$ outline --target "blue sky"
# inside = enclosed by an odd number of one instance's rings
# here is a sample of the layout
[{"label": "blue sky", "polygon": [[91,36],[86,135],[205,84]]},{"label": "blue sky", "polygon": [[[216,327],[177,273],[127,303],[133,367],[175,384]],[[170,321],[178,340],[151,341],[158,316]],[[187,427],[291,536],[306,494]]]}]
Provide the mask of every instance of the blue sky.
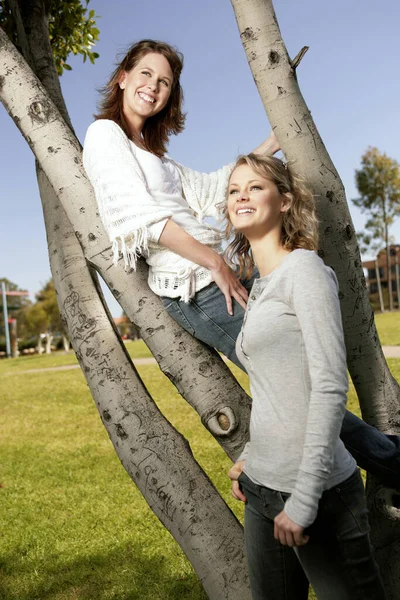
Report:
[{"label": "blue sky", "polygon": [[[229,0],[185,0],[138,2],[127,0],[91,0],[90,7],[96,9],[101,36],[96,49],[101,55],[94,66],[74,57],[69,61],[74,70],[64,73],[61,81],[68,108],[77,134],[82,141],[95,109],[98,96],[96,90],[103,85],[114,66],[117,54],[122,52],[133,42],[147,37],[168,41],[185,54],[185,64],[182,82],[185,93],[185,109],[188,113],[186,130],[170,141],[169,154],[183,164],[208,172],[234,159],[237,154],[250,151],[267,136],[269,126],[246,60]],[[398,29],[400,10],[399,0],[362,0],[326,2],[319,0],[280,0],[274,3],[284,40],[292,58],[305,45],[311,46],[297,71],[300,87],[326,145],[345,185],[348,199],[356,197],[354,174],[362,154],[371,144],[400,162],[399,127],[400,82],[399,72],[400,40]],[[3,249],[0,260],[0,277],[5,276],[34,295],[50,277],[45,231],[31,152],[5,110],[0,105],[0,127],[3,150],[0,166],[0,237]],[[349,202],[356,230],[361,230],[366,218]],[[116,301],[110,300],[111,311],[116,317],[122,313]],[[396,241],[400,243],[400,221],[391,229]]]}]

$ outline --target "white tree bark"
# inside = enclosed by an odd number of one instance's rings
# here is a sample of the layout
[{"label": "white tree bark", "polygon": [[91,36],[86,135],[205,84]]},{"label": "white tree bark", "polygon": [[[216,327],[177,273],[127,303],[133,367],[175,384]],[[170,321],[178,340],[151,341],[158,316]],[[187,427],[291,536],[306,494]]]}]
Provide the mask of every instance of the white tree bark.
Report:
[{"label": "white tree bark", "polygon": [[[339,281],[341,306],[346,342],[348,365],[359,399],[364,419],[386,433],[400,433],[400,388],[388,369],[378,338],[370,305],[357,242],[346,199],[343,185],[324,145],[298,86],[295,69],[299,61],[291,61],[284,44],[271,0],[231,0],[235,13],[240,34],[251,70],[271,125],[275,132],[286,157],[300,173],[305,174],[317,198],[318,215],[320,223],[320,255],[335,271]],[[382,489],[371,480],[368,491],[373,540],[389,599],[400,598],[400,522],[399,497],[392,491]]]}]

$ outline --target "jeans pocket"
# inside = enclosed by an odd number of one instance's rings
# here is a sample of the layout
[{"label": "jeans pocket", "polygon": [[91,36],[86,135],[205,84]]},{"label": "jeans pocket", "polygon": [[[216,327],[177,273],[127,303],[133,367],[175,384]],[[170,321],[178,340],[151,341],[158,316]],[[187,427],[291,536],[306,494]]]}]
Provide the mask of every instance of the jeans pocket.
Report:
[{"label": "jeans pocket", "polygon": [[264,513],[269,519],[274,520],[277,515],[284,509],[285,501],[284,497],[281,492],[266,487],[262,487],[262,496],[264,507]]},{"label": "jeans pocket", "polygon": [[220,293],[222,294],[219,289],[213,281],[206,286],[197,292],[196,292],[195,296],[195,300],[199,301],[211,296],[216,293],[218,294]]},{"label": "jeans pocket", "polygon": [[173,299],[168,304],[168,299],[163,300],[164,306],[169,315],[186,330],[189,334],[193,336],[195,335],[195,331],[186,317],[183,312],[179,305],[179,301]]}]

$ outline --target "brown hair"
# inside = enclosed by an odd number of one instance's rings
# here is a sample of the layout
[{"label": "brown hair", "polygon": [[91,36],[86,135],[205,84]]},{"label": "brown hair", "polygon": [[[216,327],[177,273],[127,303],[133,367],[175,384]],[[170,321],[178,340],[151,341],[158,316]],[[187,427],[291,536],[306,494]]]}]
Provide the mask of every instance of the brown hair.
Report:
[{"label": "brown hair", "polygon": [[95,115],[95,119],[110,119],[117,123],[130,138],[130,134],[127,121],[123,111],[123,92],[119,85],[120,77],[124,71],[128,72],[133,69],[136,65],[146,54],[155,53],[163,55],[169,62],[173,75],[170,96],[166,106],[157,114],[146,120],[142,133],[147,150],[160,157],[166,153],[166,146],[170,135],[179,133],[183,130],[186,116],[182,111],[183,97],[183,91],[179,81],[183,66],[183,55],[167,43],[146,39],[138,42],[131,46],[112,74],[105,86],[100,91],[102,97],[99,103],[99,113]]},{"label": "brown hair", "polygon": [[[313,195],[307,186],[305,180],[294,173],[290,167],[278,158],[266,156],[261,156],[253,153],[239,157],[232,172],[238,167],[246,164],[257,174],[273,182],[277,186],[279,193],[290,199],[290,205],[286,212],[282,212],[282,244],[285,249],[292,250],[299,248],[311,250],[318,250],[318,223],[315,213],[315,207]],[[224,214],[227,219],[226,234],[227,239],[234,233],[234,238],[225,251],[229,261],[239,265],[239,276],[249,276],[255,265],[249,241],[241,232],[235,231],[230,221],[226,203],[224,210]]]}]

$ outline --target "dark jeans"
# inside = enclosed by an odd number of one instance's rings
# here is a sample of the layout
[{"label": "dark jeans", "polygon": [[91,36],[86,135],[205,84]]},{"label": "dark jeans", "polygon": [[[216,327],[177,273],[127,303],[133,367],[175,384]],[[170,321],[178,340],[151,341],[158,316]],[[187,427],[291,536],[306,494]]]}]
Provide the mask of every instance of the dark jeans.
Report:
[{"label": "dark jeans", "polygon": [[[217,286],[213,283],[199,291],[189,303],[184,303],[178,299],[162,298],[165,307],[169,314],[192,335],[205,343],[221,352],[240,368],[244,370],[236,355],[235,347],[236,339],[241,329],[244,314],[244,310],[237,302],[233,301],[234,313],[232,317],[227,312],[225,298]],[[346,410],[341,433],[341,437],[347,448],[357,461],[358,465],[377,477],[381,482],[388,487],[400,489],[400,436],[391,436],[383,434]],[[256,271],[251,278],[242,282],[249,292],[258,273]]]},{"label": "dark jeans", "polygon": [[274,518],[283,510],[285,501],[290,495],[254,484],[243,472],[239,478],[240,486],[247,499],[245,511],[245,545],[253,600],[308,600],[308,579],[312,585],[319,600],[384,600],[385,596],[369,537],[369,528],[364,490],[358,468],[354,474],[338,486],[324,492],[321,498],[316,521],[305,531],[309,536],[309,543],[294,550],[274,539]]}]

